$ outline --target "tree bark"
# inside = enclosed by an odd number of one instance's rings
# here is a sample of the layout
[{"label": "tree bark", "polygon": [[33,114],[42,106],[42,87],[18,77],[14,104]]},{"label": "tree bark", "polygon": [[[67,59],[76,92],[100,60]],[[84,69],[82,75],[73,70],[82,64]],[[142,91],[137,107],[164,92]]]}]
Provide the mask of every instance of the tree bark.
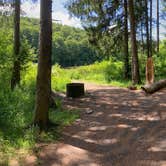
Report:
[{"label": "tree bark", "polygon": [[150,42],[150,57],[152,57],[152,0],[150,0],[150,40],[149,38]]},{"label": "tree bark", "polygon": [[159,39],[160,41],[159,36],[159,27],[160,29],[159,25],[160,27],[159,22],[159,0],[157,0],[157,53],[159,53]]},{"label": "tree bark", "polygon": [[140,83],[140,77],[139,68],[138,55],[137,48],[136,33],[135,18],[134,7],[133,0],[129,0],[128,3],[129,9],[130,21],[131,37],[131,41],[132,57],[132,81],[133,85]]},{"label": "tree bark", "polygon": [[[144,44],[144,25],[145,25],[145,16],[144,16],[144,13],[142,14],[142,16],[141,16],[141,45],[142,45],[142,54],[144,54],[145,51],[145,44]],[[144,0],[141,0],[141,8],[144,8]],[[144,12],[144,11],[143,12]]]},{"label": "tree bark", "polygon": [[147,56],[149,59],[150,55],[150,40],[148,39],[150,39],[149,35],[150,37],[149,32],[149,22],[148,9],[148,4],[147,0],[145,0],[145,7],[146,5],[145,13],[145,18],[146,16],[145,20],[146,24],[145,22],[146,26],[146,43],[147,49],[146,47],[147,51]]},{"label": "tree bark", "polygon": [[20,51],[20,0],[15,0],[14,9],[15,7],[14,18],[14,61],[12,74],[11,83],[11,89],[14,89],[17,84],[19,84],[20,80],[20,69],[21,71],[20,63],[20,59],[19,55]]},{"label": "tree bark", "polygon": [[124,71],[125,69],[124,73],[125,79],[129,79],[130,75],[129,63],[129,59],[128,44],[128,11],[127,9],[128,5],[127,0],[124,0],[124,53],[125,57],[124,64],[125,68]]},{"label": "tree bark", "polygon": [[146,85],[142,87],[141,88],[147,93],[151,94],[161,89],[166,88],[166,80],[161,80],[157,82],[150,85]]},{"label": "tree bark", "polygon": [[[146,9],[146,26],[147,42],[147,56],[146,71],[146,84],[152,84],[154,81],[154,66],[152,56],[152,0],[150,0],[150,19],[147,17],[149,17],[148,14],[148,2],[147,0],[145,1]],[[149,28],[149,22],[150,24],[150,31]]]},{"label": "tree bark", "polygon": [[143,19],[141,22],[141,40],[142,50],[142,54],[144,54],[144,40],[143,27]]},{"label": "tree bark", "polygon": [[46,129],[47,129],[49,121],[49,117],[48,116],[50,99],[51,89],[51,64],[52,36],[52,1],[50,0],[41,0],[40,5],[41,5],[40,18],[40,35],[39,54],[38,64],[37,83],[36,98],[35,109],[35,113],[34,124],[39,126],[41,130]]},{"label": "tree bark", "polygon": [[147,58],[146,69],[146,83],[147,85],[150,84],[154,83],[154,66],[153,59],[154,58],[151,57]]}]

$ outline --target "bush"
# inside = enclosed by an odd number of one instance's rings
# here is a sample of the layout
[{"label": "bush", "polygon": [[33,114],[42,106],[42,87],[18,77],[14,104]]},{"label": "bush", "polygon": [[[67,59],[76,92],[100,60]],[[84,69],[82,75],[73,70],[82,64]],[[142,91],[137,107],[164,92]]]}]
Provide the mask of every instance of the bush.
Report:
[{"label": "bush", "polygon": [[105,77],[106,81],[110,82],[114,80],[122,80],[123,78],[123,63],[121,62],[115,62],[109,61],[109,62],[106,67],[105,70]]},{"label": "bush", "polygon": [[162,43],[160,47],[160,51],[158,55],[156,54],[154,55],[155,71],[155,77],[158,79],[165,78],[166,76],[166,41]]}]

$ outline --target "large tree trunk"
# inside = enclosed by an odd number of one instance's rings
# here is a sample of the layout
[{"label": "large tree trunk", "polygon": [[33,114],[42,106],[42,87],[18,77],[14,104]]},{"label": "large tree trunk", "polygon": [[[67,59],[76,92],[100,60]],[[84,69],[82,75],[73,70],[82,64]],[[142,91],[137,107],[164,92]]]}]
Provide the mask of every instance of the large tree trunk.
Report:
[{"label": "large tree trunk", "polygon": [[127,6],[128,8],[127,0],[124,0],[124,53],[125,57],[124,64],[125,67],[124,72],[125,79],[129,79],[130,75],[129,64],[129,59],[128,44],[128,11]]},{"label": "large tree trunk", "polygon": [[146,69],[146,83],[147,85],[150,84],[154,83],[154,66],[153,59],[154,58],[151,57],[147,58]]},{"label": "large tree trunk", "polygon": [[159,0],[157,0],[157,53],[159,53]]},{"label": "large tree trunk", "polygon": [[137,44],[136,38],[136,34],[135,19],[134,7],[133,0],[129,0],[128,3],[129,8],[130,22],[131,36],[131,40],[132,56],[132,81],[133,85],[140,83],[139,65],[138,60]]},{"label": "large tree trunk", "polygon": [[[152,56],[152,0],[150,0],[150,21],[148,18],[148,2],[147,0],[145,1],[146,9],[146,27],[147,43],[147,56],[146,71],[146,84],[150,84],[154,82],[154,66]],[[149,22],[150,24],[150,32],[149,29]]]},{"label": "large tree trunk", "polygon": [[50,0],[41,0],[40,23],[40,35],[39,54],[38,64],[37,83],[36,101],[35,108],[35,115],[34,124],[39,126],[41,130],[46,129],[48,125],[49,120],[48,115],[50,98],[51,90],[51,60],[52,40],[52,1]]},{"label": "large tree trunk", "polygon": [[157,82],[150,85],[146,85],[142,87],[141,88],[147,93],[151,94],[163,88],[166,88],[166,80],[161,80]]},{"label": "large tree trunk", "polygon": [[15,7],[14,20],[14,61],[12,74],[11,83],[11,89],[14,89],[17,84],[19,84],[20,80],[20,69],[21,71],[20,63],[20,59],[19,55],[20,51],[20,0],[15,0],[14,9]]}]

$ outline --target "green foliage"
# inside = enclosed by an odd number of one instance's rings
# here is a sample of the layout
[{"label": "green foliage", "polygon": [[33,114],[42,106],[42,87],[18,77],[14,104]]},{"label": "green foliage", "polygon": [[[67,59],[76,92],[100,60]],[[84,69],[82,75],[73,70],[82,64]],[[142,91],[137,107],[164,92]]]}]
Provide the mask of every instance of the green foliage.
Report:
[{"label": "green foliage", "polygon": [[61,69],[59,65],[54,65],[52,69],[52,89],[56,91],[62,91],[64,92],[66,87],[66,83],[70,83],[71,81],[71,79],[67,76],[67,72],[66,74],[62,68]]},{"label": "green foliage", "polygon": [[31,48],[31,47],[26,39],[23,39],[22,42],[20,50],[20,56],[21,66],[24,70],[26,68],[29,62],[35,61],[36,58],[34,57],[36,56],[33,48]]},{"label": "green foliage", "polygon": [[[63,67],[76,66],[90,64],[97,60],[101,60],[103,58],[102,57],[98,55],[96,51],[89,45],[88,38],[85,31],[81,29],[59,24],[53,24],[53,37],[52,60],[52,64],[58,64]],[[35,19],[26,18],[22,18],[21,21],[21,35],[23,39],[24,37],[35,50],[36,54],[38,50],[38,46],[39,40],[38,42],[39,36],[39,20]]]},{"label": "green foliage", "polygon": [[[35,99],[36,79],[37,69],[37,65],[29,63],[27,69],[22,71],[22,77],[21,84],[13,91],[10,90],[10,82],[9,71],[5,69],[5,73],[2,71],[0,71],[0,130],[0,165],[6,163],[11,157],[18,157],[15,155],[19,154],[20,149],[23,153],[20,154],[20,157],[23,157],[29,153],[29,150],[33,148],[36,142],[41,140],[50,141],[57,139],[60,135],[62,126],[71,124],[74,120],[78,118],[78,111],[69,111],[63,109],[60,101],[56,101],[59,103],[57,110],[52,110],[50,113],[51,120],[55,123],[59,124],[58,128],[51,130],[47,133],[40,136],[38,134],[38,129],[33,127],[33,126],[27,129],[24,128],[28,126],[32,123],[33,119]],[[60,91],[64,90],[66,83],[63,78],[59,74],[56,79],[54,78],[52,83],[54,88]],[[59,66],[54,66],[54,72],[62,72]],[[65,81],[70,81],[69,78]],[[63,87],[62,85],[63,82]]]},{"label": "green foliage", "polygon": [[[166,78],[166,41],[162,41],[160,44],[160,50],[159,54],[153,54],[154,67],[155,73],[155,78],[156,82],[157,80]],[[146,64],[147,59],[147,55],[145,54],[141,54],[139,55],[140,71],[141,77],[145,80]]]},{"label": "green foliage", "polygon": [[154,56],[155,70],[155,77],[158,77],[158,79],[162,78],[166,78],[166,41],[163,41],[160,46],[160,51],[158,55],[157,54]]},{"label": "green foliage", "polygon": [[16,153],[16,149],[28,149],[34,145],[34,140],[33,129],[25,130],[23,130],[23,126],[24,127],[32,121],[32,117],[34,106],[34,96],[29,87],[24,88],[21,84],[20,89],[18,86],[13,93],[10,89],[10,82],[8,78],[5,79],[5,81],[1,81],[5,78],[0,77],[1,82],[0,83],[0,136],[1,143],[0,148],[0,161],[3,157],[7,161],[9,157]]},{"label": "green foliage", "polygon": [[73,80],[83,80],[87,81],[100,83],[109,84],[116,86],[127,87],[130,83],[123,80],[123,63],[121,62],[117,62],[110,59],[111,60],[107,61],[97,62],[91,65],[86,66],[82,66],[74,68],[67,69],[63,69],[63,72],[66,73],[66,76]]},{"label": "green foliage", "polygon": [[105,73],[106,80],[109,82],[113,81],[114,80],[118,80],[116,81],[121,80],[122,80],[123,76],[123,63],[119,61],[120,62],[115,62],[109,61],[108,65],[106,66]]},{"label": "green foliage", "polygon": [[0,28],[0,68],[1,72],[3,70],[9,69],[11,66],[12,53],[13,49],[12,40],[12,35],[10,29],[7,33],[6,29],[2,28]]},{"label": "green foliage", "polygon": [[61,127],[68,125],[69,125],[75,121],[75,120],[79,118],[79,111],[77,110],[61,110],[57,111],[52,111],[50,114],[50,119],[58,124],[61,124]]}]

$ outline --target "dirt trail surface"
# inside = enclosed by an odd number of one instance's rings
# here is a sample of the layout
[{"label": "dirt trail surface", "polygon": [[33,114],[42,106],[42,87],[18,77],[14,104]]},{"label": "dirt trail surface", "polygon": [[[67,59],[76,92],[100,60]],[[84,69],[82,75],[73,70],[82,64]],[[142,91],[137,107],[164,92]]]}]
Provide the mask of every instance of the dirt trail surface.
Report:
[{"label": "dirt trail surface", "polygon": [[[133,91],[127,89],[107,86],[102,86],[91,84],[86,84],[86,96],[79,99],[64,99],[64,105],[68,108],[75,108],[81,110],[81,117],[71,126],[66,127],[63,132],[62,139],[59,143],[49,144],[42,149],[39,156],[40,165],[43,166],[166,166],[166,91],[165,89],[152,95],[148,96],[143,92],[141,90]],[[88,110],[90,114],[87,113]]]}]

